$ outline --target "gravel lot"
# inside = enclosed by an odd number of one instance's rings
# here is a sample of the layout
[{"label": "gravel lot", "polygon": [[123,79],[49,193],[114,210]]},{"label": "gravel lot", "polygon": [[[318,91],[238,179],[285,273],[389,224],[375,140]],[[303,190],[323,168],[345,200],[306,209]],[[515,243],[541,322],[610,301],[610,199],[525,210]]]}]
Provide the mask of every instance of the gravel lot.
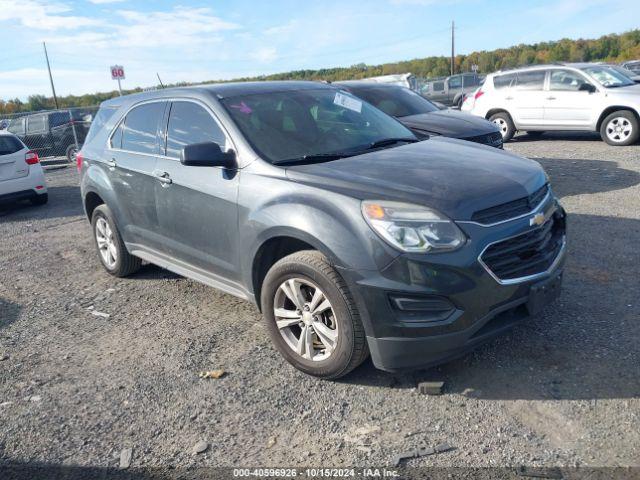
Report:
[{"label": "gravel lot", "polygon": [[[191,467],[218,466],[349,466],[390,465],[395,455],[410,448],[448,443],[453,451],[409,461],[409,466],[640,466],[640,252],[640,146],[612,148],[591,135],[548,135],[537,141],[525,135],[506,145],[509,150],[540,160],[569,214],[570,248],[562,297],[558,305],[466,357],[430,371],[396,374],[376,371],[369,361],[341,382],[318,381],[294,370],[272,348],[258,312],[252,305],[149,264],[133,277],[119,280],[106,274],[99,264],[82,210],[74,167],[47,172],[51,200],[46,207],[13,206],[0,212],[0,464],[38,462],[43,465],[118,467],[122,449],[132,448],[131,468],[154,466]],[[445,380],[444,396],[420,395],[415,385],[422,380]],[[228,372],[222,379],[200,379],[197,372],[220,368]],[[208,442],[207,451],[195,455],[192,448],[200,441]]]}]

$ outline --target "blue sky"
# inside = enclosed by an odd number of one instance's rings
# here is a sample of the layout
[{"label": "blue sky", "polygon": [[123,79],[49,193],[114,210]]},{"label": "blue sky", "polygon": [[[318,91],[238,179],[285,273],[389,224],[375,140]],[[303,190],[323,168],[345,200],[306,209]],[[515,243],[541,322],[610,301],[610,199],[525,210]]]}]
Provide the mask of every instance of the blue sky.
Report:
[{"label": "blue sky", "polygon": [[50,94],[41,41],[46,40],[58,95],[87,93],[115,89],[108,67],[115,63],[124,65],[127,77],[123,87],[156,85],[156,71],[166,83],[223,79],[307,68],[346,66],[362,62],[373,64],[433,55],[449,55],[449,21],[455,20],[457,28],[456,46],[458,53],[564,38],[590,38],[640,27],[640,2],[625,1],[602,4],[601,0],[510,1],[446,0],[273,0],[149,1],[127,0],[0,0],[0,98],[25,98],[32,93]]}]

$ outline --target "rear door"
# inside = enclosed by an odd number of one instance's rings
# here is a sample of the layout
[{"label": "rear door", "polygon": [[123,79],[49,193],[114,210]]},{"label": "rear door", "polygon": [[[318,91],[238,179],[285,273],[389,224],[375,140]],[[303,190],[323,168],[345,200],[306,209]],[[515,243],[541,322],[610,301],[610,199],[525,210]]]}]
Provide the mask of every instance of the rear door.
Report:
[{"label": "rear door", "polygon": [[187,145],[205,142],[217,142],[224,151],[231,147],[223,128],[217,118],[208,106],[194,100],[184,100],[172,101],[166,127],[166,156],[160,158],[156,167],[158,177],[155,185],[157,212],[164,245],[173,257],[185,263],[220,277],[220,281],[237,279],[238,247],[238,222],[237,199],[239,172],[217,167],[204,167],[184,166],[180,161],[181,149]]},{"label": "rear door", "polygon": [[118,199],[119,215],[118,221],[120,230],[124,232],[125,241],[157,250],[161,249],[159,230],[155,201],[155,189],[156,181],[154,172],[158,158],[159,146],[158,132],[167,102],[163,101],[154,101],[137,105],[130,110],[113,131],[109,141],[110,145],[104,163]]},{"label": "rear door", "polygon": [[512,106],[509,111],[517,127],[521,128],[529,126],[539,126],[544,124],[544,110],[545,98],[547,94],[544,89],[546,74],[546,70],[526,70],[517,72],[516,84],[507,96],[507,100]]},{"label": "rear door", "polygon": [[586,77],[576,71],[565,69],[552,69],[549,75],[549,87],[545,102],[545,124],[551,127],[574,128],[589,128],[594,123],[593,119],[599,113],[598,108],[601,98],[601,93],[597,91],[593,93],[585,90],[580,90],[581,85],[585,83],[591,84]]},{"label": "rear door", "polygon": [[27,150],[19,140],[10,135],[0,134],[0,182],[6,181],[27,176],[29,171],[28,166],[25,161],[25,154]]}]

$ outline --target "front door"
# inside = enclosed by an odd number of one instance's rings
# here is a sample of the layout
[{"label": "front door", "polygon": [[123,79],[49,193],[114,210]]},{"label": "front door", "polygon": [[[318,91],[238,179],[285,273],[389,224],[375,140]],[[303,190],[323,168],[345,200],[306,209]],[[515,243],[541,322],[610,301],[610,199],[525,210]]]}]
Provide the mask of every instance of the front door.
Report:
[{"label": "front door", "polygon": [[587,79],[579,73],[571,70],[559,69],[550,70],[549,87],[545,102],[545,124],[551,127],[576,128],[590,127],[593,122],[593,117],[596,113],[597,106],[600,98],[600,93],[581,89],[586,84],[592,85]]},{"label": "front door", "polygon": [[238,278],[238,223],[237,196],[240,171],[217,167],[206,167],[184,166],[180,161],[181,150],[186,145],[205,142],[217,142],[224,151],[230,147],[220,124],[208,107],[201,103],[189,100],[172,101],[166,128],[166,156],[160,158],[156,166],[157,179],[155,188],[158,217],[165,247],[174,259],[213,275],[223,282],[228,280],[232,282]]}]

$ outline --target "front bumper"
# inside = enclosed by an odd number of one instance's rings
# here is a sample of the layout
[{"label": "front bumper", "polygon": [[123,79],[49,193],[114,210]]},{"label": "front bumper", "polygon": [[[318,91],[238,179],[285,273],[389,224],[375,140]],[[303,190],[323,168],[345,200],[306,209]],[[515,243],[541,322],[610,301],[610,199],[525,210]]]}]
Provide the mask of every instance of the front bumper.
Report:
[{"label": "front bumper", "polygon": [[[563,246],[548,269],[514,282],[500,282],[479,259],[484,249],[495,242],[531,231],[530,220],[529,216],[487,227],[470,223],[458,222],[469,238],[466,246],[455,252],[428,255],[402,254],[380,272],[366,272],[341,269],[341,273],[350,286],[366,330],[368,343],[374,365],[379,369],[393,371],[401,369],[422,368],[445,362],[462,354],[501,333],[530,316],[529,305],[533,286],[555,279],[560,283],[566,255],[566,237],[563,236]],[[564,212],[552,196],[540,210],[564,217]]]}]

